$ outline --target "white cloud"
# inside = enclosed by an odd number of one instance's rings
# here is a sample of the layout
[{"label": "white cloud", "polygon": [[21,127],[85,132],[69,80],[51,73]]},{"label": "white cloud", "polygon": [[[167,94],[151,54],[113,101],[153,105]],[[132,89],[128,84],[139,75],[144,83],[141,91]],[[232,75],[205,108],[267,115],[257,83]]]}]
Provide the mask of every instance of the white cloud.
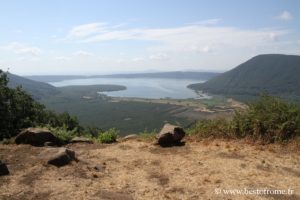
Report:
[{"label": "white cloud", "polygon": [[288,11],[283,11],[279,16],[278,14],[277,19],[285,21],[288,21],[293,19],[293,17]]},{"label": "white cloud", "polygon": [[6,49],[11,50],[15,53],[17,54],[33,56],[39,56],[42,52],[40,48],[32,46],[29,46],[21,43],[15,42],[13,42],[11,43],[5,47]]},{"label": "white cloud", "polygon": [[100,33],[105,30],[105,27],[106,23],[87,23],[89,24],[85,24],[73,27],[69,32],[67,39],[72,39],[81,38],[87,36],[89,36],[96,33]]},{"label": "white cloud", "polygon": [[161,60],[159,61],[164,60],[168,60],[169,58],[170,57],[166,54],[164,53],[160,53],[158,54],[150,55],[149,58],[151,60]]},{"label": "white cloud", "polygon": [[205,46],[199,49],[198,52],[205,53],[209,53],[213,52],[213,47],[210,45],[205,45]]},{"label": "white cloud", "polygon": [[139,57],[135,57],[137,58],[133,58],[132,61],[134,62],[138,62],[145,61],[145,58]]},{"label": "white cloud", "polygon": [[59,56],[54,59],[61,61],[66,61],[70,60],[70,57],[63,56]]},{"label": "white cloud", "polygon": [[86,57],[84,58],[89,57],[93,57],[94,55],[95,54],[86,51],[80,50],[75,52],[74,51],[73,55],[79,57],[83,58]]},{"label": "white cloud", "polygon": [[196,22],[192,23],[189,24],[192,25],[201,25],[206,26],[215,25],[219,23],[219,22],[223,20],[220,18],[216,18],[214,19],[210,19]]},{"label": "white cloud", "polygon": [[[123,27],[111,28],[115,26],[101,26],[101,31],[96,31],[98,25],[91,26],[91,24],[83,25],[79,27],[94,27],[93,31],[89,30],[81,34],[77,34],[78,37],[73,38],[73,40],[88,43],[92,43],[113,40],[129,40],[152,41],[158,42],[158,44],[149,47],[148,49],[153,50],[155,53],[160,52],[201,52],[206,53],[214,51],[220,48],[226,48],[230,47],[235,48],[243,48],[255,45],[258,46],[263,46],[275,41],[277,41],[280,36],[286,34],[288,30],[276,29],[263,29],[259,30],[245,29],[222,26],[207,26],[202,24],[210,24],[217,23],[221,19],[212,19],[196,24],[192,24],[178,27],[168,28],[143,28],[127,29]],[[97,25],[101,23],[93,23]]]},{"label": "white cloud", "polygon": [[272,31],[269,35],[271,41],[278,41],[278,37],[279,37],[277,33],[273,32]]}]

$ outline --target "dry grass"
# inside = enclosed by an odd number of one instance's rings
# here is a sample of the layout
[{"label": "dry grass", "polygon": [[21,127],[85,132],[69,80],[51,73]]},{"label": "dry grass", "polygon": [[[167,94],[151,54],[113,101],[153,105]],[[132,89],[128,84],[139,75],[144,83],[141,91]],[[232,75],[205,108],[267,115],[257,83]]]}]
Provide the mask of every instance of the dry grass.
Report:
[{"label": "dry grass", "polygon": [[[0,199],[121,199],[224,199],[300,199],[300,153],[293,148],[276,145],[261,146],[254,144],[248,144],[244,141],[204,140],[200,141],[187,141],[185,145],[169,148],[162,148],[145,141],[131,140],[108,145],[88,144],[78,144],[70,145],[69,148],[75,150],[80,162],[59,168],[43,164],[38,158],[41,148],[24,145],[0,145],[0,159],[8,164],[11,175],[0,177]],[[246,188],[252,188],[295,189],[296,195],[292,196],[272,195],[264,196],[232,196],[223,194],[215,195],[215,188],[228,189],[241,189]]]}]

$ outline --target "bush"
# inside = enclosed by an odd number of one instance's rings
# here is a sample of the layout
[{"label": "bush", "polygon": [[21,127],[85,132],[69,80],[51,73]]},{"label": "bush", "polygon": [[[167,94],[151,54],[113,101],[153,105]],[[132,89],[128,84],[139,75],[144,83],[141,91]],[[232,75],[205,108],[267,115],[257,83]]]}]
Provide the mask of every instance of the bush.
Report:
[{"label": "bush", "polygon": [[117,137],[118,135],[118,131],[116,129],[112,128],[113,129],[110,129],[104,132],[99,134],[97,140],[98,142],[105,143],[111,143],[116,142]]},{"label": "bush", "polygon": [[283,142],[300,136],[300,106],[296,104],[283,101],[282,99],[266,95],[262,95],[258,101],[249,104],[246,110],[235,113],[232,120],[228,121],[224,119],[204,120],[198,122],[191,128],[187,131],[189,135],[195,135],[206,138],[208,137],[229,138],[251,138],[255,140],[261,140],[272,143],[275,142]]},{"label": "bush", "polygon": [[73,138],[77,136],[78,134],[78,132],[76,128],[72,130],[67,130],[69,129],[65,126],[63,127],[55,127],[57,128],[50,127],[46,127],[64,144],[69,143],[72,139]]},{"label": "bush", "polygon": [[234,117],[232,121],[235,133],[238,137],[242,137],[249,136],[255,139],[260,139],[271,142],[280,141],[285,141],[299,135],[300,131],[300,106],[296,104],[286,102],[279,98],[273,97],[267,95],[263,95],[259,100],[250,104],[249,105],[248,109],[242,112],[237,112]]},{"label": "bush", "polygon": [[155,138],[157,134],[157,130],[155,129],[152,131],[148,131],[146,128],[144,131],[139,134],[139,136],[143,139],[147,140],[151,140],[155,139]]},{"label": "bush", "polygon": [[198,122],[189,129],[187,130],[187,134],[190,135],[196,135],[205,138],[211,137],[216,138],[231,138],[235,136],[232,133],[232,131],[231,122],[221,118],[219,119],[214,119],[202,120]]}]

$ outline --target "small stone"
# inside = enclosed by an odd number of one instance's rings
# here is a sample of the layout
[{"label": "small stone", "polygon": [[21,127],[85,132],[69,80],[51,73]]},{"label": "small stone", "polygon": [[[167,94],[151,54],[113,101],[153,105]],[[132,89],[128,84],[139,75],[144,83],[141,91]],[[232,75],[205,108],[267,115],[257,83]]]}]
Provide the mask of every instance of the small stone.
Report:
[{"label": "small stone", "polygon": [[93,178],[98,178],[98,175],[97,174],[93,174]]},{"label": "small stone", "polygon": [[44,146],[54,146],[56,145],[52,142],[46,142],[45,141]]},{"label": "small stone", "polygon": [[48,148],[44,150],[44,151],[40,153],[40,157],[48,163],[46,164],[50,164],[59,167],[69,164],[70,162],[74,160],[77,161],[76,157],[75,156],[75,152],[72,150],[62,147],[60,148]]},{"label": "small stone", "polygon": [[121,141],[125,141],[133,139],[137,139],[138,137],[139,136],[135,134],[131,134],[129,135],[128,135],[121,139],[123,140]]},{"label": "small stone", "polygon": [[93,141],[91,139],[83,137],[75,137],[69,142],[72,143],[93,143]]}]

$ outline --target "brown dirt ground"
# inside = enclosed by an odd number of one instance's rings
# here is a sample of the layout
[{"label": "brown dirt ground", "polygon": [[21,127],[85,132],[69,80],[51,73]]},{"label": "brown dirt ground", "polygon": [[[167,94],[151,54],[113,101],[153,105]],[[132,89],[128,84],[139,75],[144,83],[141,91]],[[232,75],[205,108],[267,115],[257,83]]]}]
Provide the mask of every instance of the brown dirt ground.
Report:
[{"label": "brown dirt ground", "polygon": [[[92,144],[73,144],[67,146],[75,151],[79,161],[60,168],[47,165],[40,160],[39,154],[45,147],[32,147],[28,145],[0,145],[0,159],[7,164],[11,174],[7,176],[0,177],[0,200],[29,199],[111,199],[121,200],[140,199],[251,199],[272,199],[276,200],[287,199],[300,199],[300,151],[277,145],[255,145],[240,141],[209,140],[197,141],[188,140],[184,146],[164,148],[154,145],[150,142],[135,139],[108,145]],[[216,194],[215,189],[245,189],[243,188],[256,189],[266,188],[271,189],[294,189],[294,195],[236,195]]]}]

